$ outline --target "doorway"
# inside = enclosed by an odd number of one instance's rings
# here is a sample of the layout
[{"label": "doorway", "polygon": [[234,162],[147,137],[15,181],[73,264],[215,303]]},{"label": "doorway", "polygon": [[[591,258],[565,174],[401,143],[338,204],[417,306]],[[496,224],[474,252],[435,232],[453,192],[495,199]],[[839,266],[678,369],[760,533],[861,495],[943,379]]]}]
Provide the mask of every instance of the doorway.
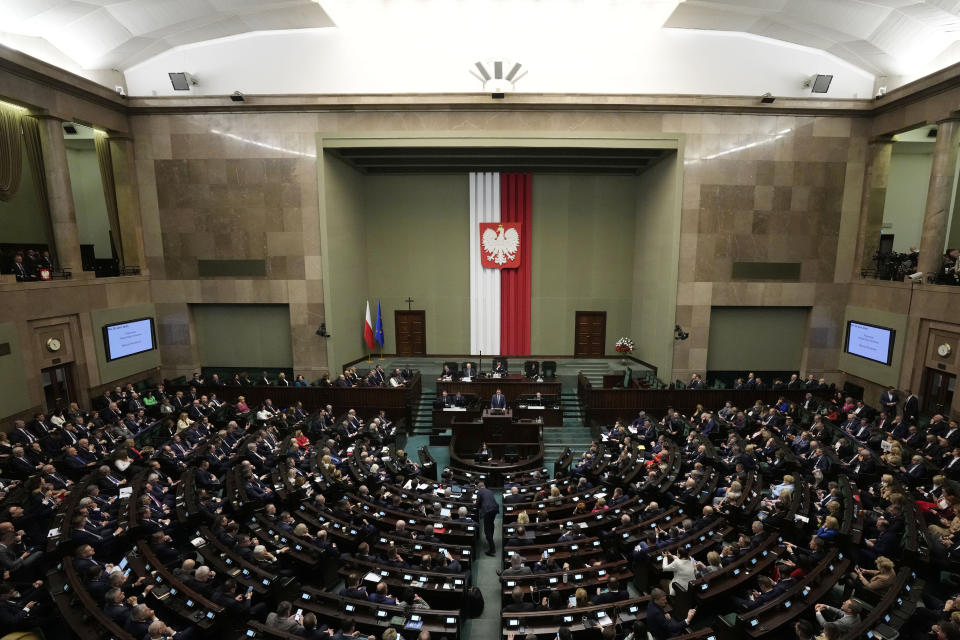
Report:
[{"label": "doorway", "polygon": [[44,396],[45,410],[48,414],[58,408],[66,409],[76,398],[74,389],[73,374],[73,363],[66,363],[42,370],[42,381]]},{"label": "doorway", "polygon": [[606,311],[575,311],[575,337],[574,356],[582,358],[604,357],[605,351]]},{"label": "doorway", "polygon": [[952,405],[956,382],[956,375],[927,367],[925,371],[922,401],[922,413],[930,415],[948,413]]},{"label": "doorway", "polygon": [[425,321],[425,310],[395,310],[396,355],[413,357],[426,355]]}]

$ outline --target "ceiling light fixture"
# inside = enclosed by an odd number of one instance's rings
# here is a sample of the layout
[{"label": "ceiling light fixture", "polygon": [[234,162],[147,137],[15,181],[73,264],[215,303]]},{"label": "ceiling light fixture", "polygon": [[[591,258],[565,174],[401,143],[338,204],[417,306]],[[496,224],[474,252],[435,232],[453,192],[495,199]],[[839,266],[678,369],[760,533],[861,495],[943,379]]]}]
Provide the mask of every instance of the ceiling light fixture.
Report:
[{"label": "ceiling light fixture", "polygon": [[501,59],[483,61],[477,61],[469,72],[482,83],[484,92],[490,92],[492,98],[499,99],[504,98],[506,93],[514,90],[517,82],[527,74],[526,70],[521,71],[522,63]]}]

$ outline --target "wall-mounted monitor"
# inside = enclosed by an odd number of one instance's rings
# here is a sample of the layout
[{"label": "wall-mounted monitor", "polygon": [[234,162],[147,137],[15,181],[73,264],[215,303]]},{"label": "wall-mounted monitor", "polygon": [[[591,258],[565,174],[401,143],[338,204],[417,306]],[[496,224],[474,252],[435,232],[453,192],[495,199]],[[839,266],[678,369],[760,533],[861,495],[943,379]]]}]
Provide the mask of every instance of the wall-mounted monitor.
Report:
[{"label": "wall-mounted monitor", "polygon": [[866,323],[854,321],[848,321],[846,331],[844,351],[850,354],[887,365],[891,364],[896,333],[894,329],[882,327]]},{"label": "wall-mounted monitor", "polygon": [[154,322],[153,318],[141,318],[120,323],[108,324],[103,327],[104,350],[107,362],[152,350],[157,348]]}]

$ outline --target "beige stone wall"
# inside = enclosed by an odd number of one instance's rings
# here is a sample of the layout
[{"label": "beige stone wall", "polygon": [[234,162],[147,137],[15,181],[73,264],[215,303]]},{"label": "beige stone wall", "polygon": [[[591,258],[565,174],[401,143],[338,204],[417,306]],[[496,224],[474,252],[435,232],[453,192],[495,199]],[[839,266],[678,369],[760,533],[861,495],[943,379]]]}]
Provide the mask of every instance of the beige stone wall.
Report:
[{"label": "beige stone wall", "polygon": [[[770,115],[643,113],[559,111],[548,112],[426,111],[406,110],[348,113],[147,115],[132,117],[144,217],[145,249],[158,304],[180,305],[213,297],[216,302],[256,300],[267,302],[293,301],[291,287],[299,287],[319,240],[315,222],[315,131],[338,135],[395,131],[410,135],[470,130],[556,137],[623,132],[624,136],[676,134],[683,140],[685,166],[682,212],[677,321],[691,332],[691,340],[676,345],[673,378],[704,370],[712,304],[813,305],[811,334],[817,337],[808,351],[808,366],[818,371],[835,369],[836,313],[813,304],[817,286],[834,282],[843,216],[857,215],[868,121],[859,118]],[[196,282],[196,259],[209,257],[269,260],[267,280]],[[784,284],[731,282],[733,261],[801,262],[801,282]],[[196,367],[195,355],[186,342],[188,315],[182,307],[173,320],[164,318],[165,334],[177,336],[177,344],[164,343],[164,366],[182,374]],[[293,331],[317,352],[296,359],[297,367],[326,367],[321,344],[311,340],[319,318],[310,324],[300,312]],[[317,306],[321,301],[319,272],[296,303]],[[249,294],[258,287],[263,298]]]},{"label": "beige stone wall", "polygon": [[[308,114],[268,114],[232,115],[214,114],[134,117],[132,121],[146,261],[152,277],[153,296],[161,316],[160,339],[165,375],[188,375],[200,365],[191,326],[190,303],[273,303],[289,305],[295,370],[311,379],[327,368],[325,345],[314,333],[324,317],[316,163],[317,116]],[[198,278],[199,260],[265,260],[266,278]]]}]

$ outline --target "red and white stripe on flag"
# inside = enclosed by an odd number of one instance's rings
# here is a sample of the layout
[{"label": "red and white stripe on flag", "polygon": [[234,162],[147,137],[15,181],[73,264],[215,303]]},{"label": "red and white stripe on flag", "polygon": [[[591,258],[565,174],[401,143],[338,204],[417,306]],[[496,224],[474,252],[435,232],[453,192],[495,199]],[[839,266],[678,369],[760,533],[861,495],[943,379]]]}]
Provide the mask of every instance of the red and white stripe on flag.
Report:
[{"label": "red and white stripe on flag", "polygon": [[531,301],[531,190],[532,178],[530,174],[502,173],[470,173],[470,198],[471,354],[508,355],[528,355],[530,350]]},{"label": "red and white stripe on flag", "polygon": [[371,320],[371,317],[369,301],[366,302],[365,322],[363,330],[363,337],[370,351],[373,351],[375,347],[374,332]]}]

